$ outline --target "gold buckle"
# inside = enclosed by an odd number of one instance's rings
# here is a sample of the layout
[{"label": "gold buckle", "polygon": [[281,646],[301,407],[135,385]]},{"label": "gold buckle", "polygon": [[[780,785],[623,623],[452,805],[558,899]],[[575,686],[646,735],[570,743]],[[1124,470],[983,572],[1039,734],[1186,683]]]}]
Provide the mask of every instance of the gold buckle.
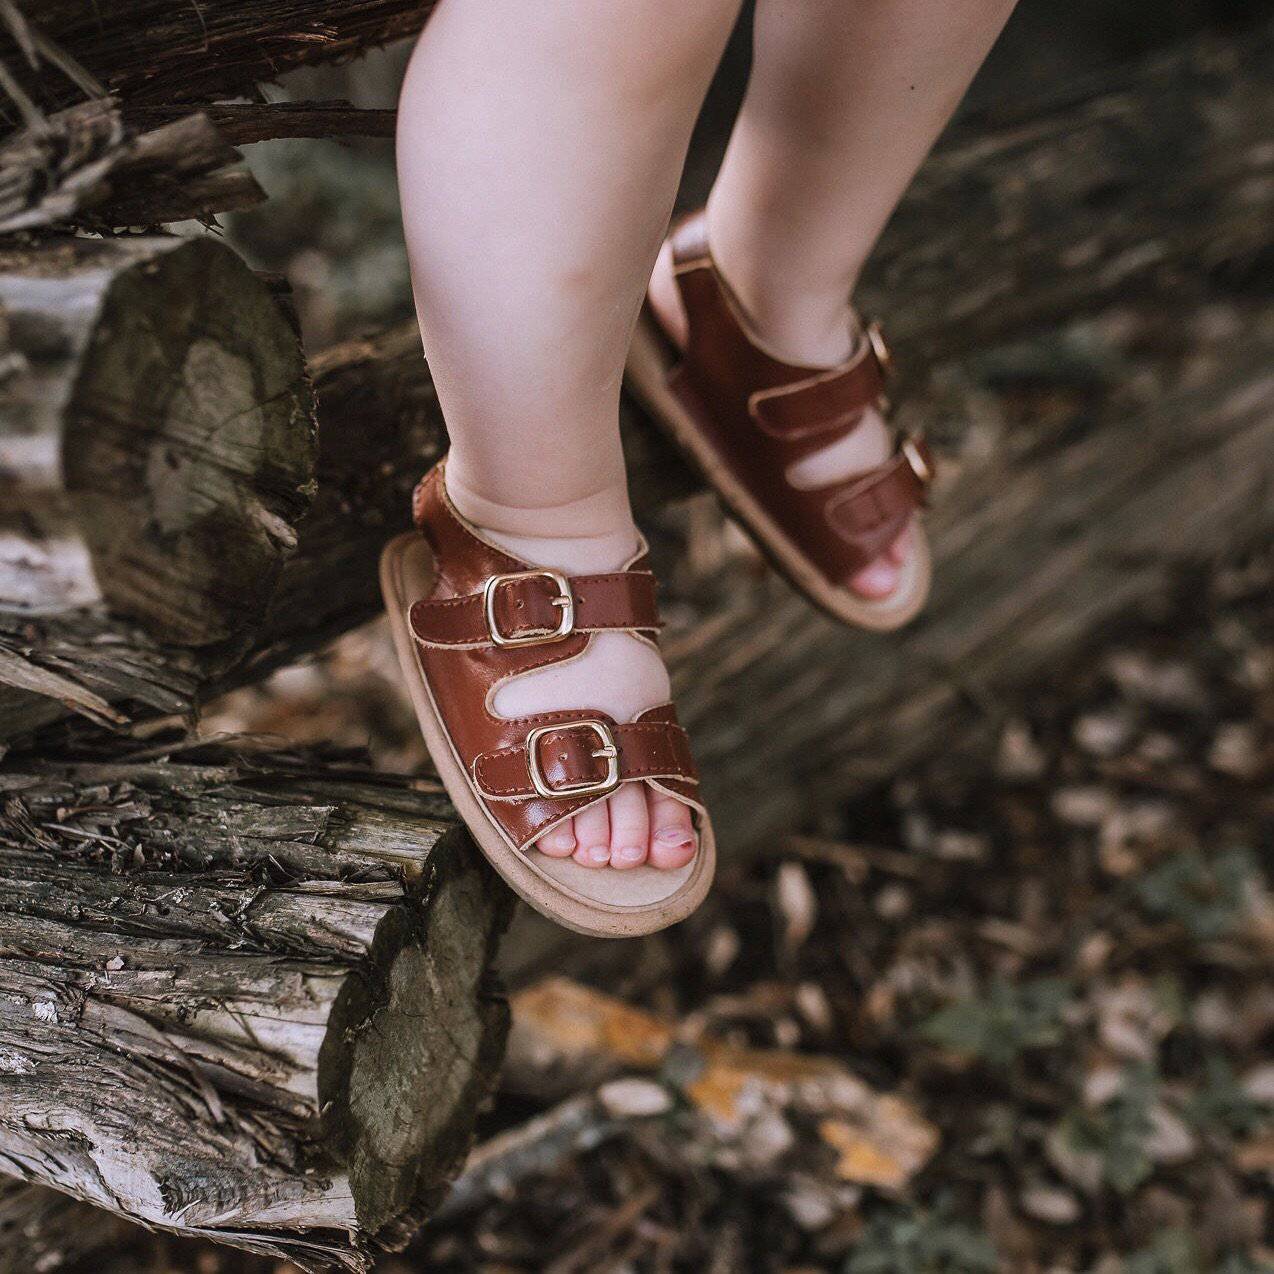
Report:
[{"label": "gold buckle", "polygon": [[[538,727],[527,733],[525,745],[527,750],[528,766],[533,787],[539,796],[551,799],[567,796],[602,795],[613,791],[620,783],[618,748],[610,727],[604,722],[596,720],[585,720],[550,726]],[[607,758],[606,776],[600,780],[568,784],[555,788],[548,784],[541,769],[538,753],[538,741],[546,735],[577,729],[592,730],[601,746],[590,754],[594,758]]]},{"label": "gold buckle", "polygon": [[[566,577],[560,572],[549,569],[535,569],[522,572],[492,575],[484,583],[484,611],[489,635],[494,644],[500,647],[514,647],[552,643],[573,635],[575,619],[575,602]],[[499,630],[495,615],[496,594],[499,587],[505,584],[532,578],[546,578],[557,587],[558,594],[552,601],[553,605],[561,608],[561,618],[556,628],[533,630],[521,635],[509,636]]]},{"label": "gold buckle", "polygon": [[913,435],[904,435],[900,441],[899,448],[918,481],[925,487],[931,484],[935,476],[933,467],[927,462],[921,449],[918,437]]},{"label": "gold buckle", "polygon": [[892,375],[894,368],[894,360],[892,352],[887,342],[880,324],[873,320],[866,326],[866,334],[876,359],[884,373]]}]

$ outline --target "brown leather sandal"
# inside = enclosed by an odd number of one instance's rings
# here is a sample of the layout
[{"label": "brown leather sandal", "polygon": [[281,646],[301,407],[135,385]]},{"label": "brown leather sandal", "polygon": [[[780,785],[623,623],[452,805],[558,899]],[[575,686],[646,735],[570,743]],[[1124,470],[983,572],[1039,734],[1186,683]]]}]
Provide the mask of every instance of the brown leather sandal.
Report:
[{"label": "brown leather sandal", "polygon": [[[510,886],[538,911],[572,929],[599,937],[651,933],[684,918],[702,902],[715,872],[715,843],[710,820],[698,796],[698,778],[686,736],[670,703],[649,709],[632,721],[618,723],[605,713],[589,709],[542,713],[514,719],[493,714],[493,692],[507,678],[581,656],[598,630],[625,631],[654,644],[658,627],[654,579],[645,563],[645,545],[623,571],[574,576],[519,561],[489,541],[459,515],[446,494],[442,462],[423,478],[412,497],[416,530],[393,539],[381,557],[381,581],[397,651],[429,752],[453,802],[483,852]],[[693,808],[700,845],[693,860],[678,870],[589,868],[542,854],[533,844],[553,827],[631,782],[645,782]]]},{"label": "brown leather sandal", "polygon": [[816,605],[842,622],[880,631],[899,627],[922,609],[931,583],[931,561],[927,540],[917,518],[913,524],[913,543],[894,593],[876,601],[849,589],[847,580],[885,550],[923,505],[936,465],[922,437],[900,436],[893,456],[881,466],[838,482],[810,489],[794,485],[787,475],[795,463],[853,432],[867,406],[881,401],[891,359],[878,325],[870,325],[853,357],[839,367],[815,368],[789,364],[768,353],[749,331],[745,314],[711,257],[703,212],[684,219],[671,236],[675,275],[688,321],[688,342],[684,356],[665,334],[649,305],[644,308],[626,368],[629,385],[779,570]]}]

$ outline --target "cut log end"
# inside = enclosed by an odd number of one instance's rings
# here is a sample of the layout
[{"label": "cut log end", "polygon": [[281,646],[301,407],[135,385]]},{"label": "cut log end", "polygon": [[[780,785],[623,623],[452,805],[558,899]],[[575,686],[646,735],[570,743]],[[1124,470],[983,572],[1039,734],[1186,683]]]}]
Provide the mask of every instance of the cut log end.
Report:
[{"label": "cut log end", "polygon": [[474,1113],[498,1071],[508,1022],[508,1006],[493,984],[490,971],[498,929],[490,923],[491,882],[467,835],[458,829],[435,845],[419,890],[419,905],[394,909],[380,922],[364,973],[348,980],[334,1004],[319,1061],[318,1085],[327,1139],[347,1167],[358,1223],[377,1246],[393,1249],[405,1242],[443,1196],[446,1181],[461,1167],[471,1141]]},{"label": "cut log end", "polygon": [[233,252],[214,241],[149,238],[99,243],[82,241],[0,256],[0,303],[8,316],[11,349],[22,365],[0,394],[0,438],[9,472],[19,477],[7,490],[4,510],[18,548],[0,575],[0,602],[41,612],[98,603],[175,645],[200,646],[234,638],[260,619],[311,493],[315,449],[308,382],[297,337],[269,291]]}]

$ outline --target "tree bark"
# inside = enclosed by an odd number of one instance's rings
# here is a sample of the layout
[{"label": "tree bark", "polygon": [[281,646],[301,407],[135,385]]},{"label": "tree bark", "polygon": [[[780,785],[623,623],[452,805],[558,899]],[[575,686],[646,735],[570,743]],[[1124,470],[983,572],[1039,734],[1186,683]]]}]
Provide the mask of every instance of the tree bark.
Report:
[{"label": "tree bark", "polygon": [[126,127],[114,99],[104,98],[83,103],[56,114],[0,146],[0,234],[42,229],[70,223],[102,233],[121,226],[153,226],[247,208],[266,198],[239,155],[204,113],[188,114],[141,133]]},{"label": "tree bark", "polygon": [[[234,146],[281,138],[331,139],[357,137],[391,139],[395,136],[397,112],[391,109],[358,108],[345,101],[290,101],[277,103],[221,103],[210,105],[198,113],[208,118],[225,141]],[[187,107],[136,107],[127,112],[127,121],[141,128],[153,128],[186,117]]]},{"label": "tree bark", "polygon": [[[419,30],[433,5],[427,0],[199,0],[198,4],[173,4],[168,0],[42,0],[22,6],[38,29],[113,92],[137,105],[197,101],[246,93],[296,67],[346,59],[377,45],[409,36]],[[48,65],[38,77],[26,76],[27,88],[42,105],[52,109],[76,100],[76,86]],[[21,52],[0,23],[0,59],[15,70],[26,66]]]},{"label": "tree bark", "polygon": [[0,1172],[54,1186],[126,1218],[291,1259],[308,1268],[334,1263],[363,1269],[370,1253],[406,1241],[459,1167],[502,1051],[507,1011],[488,979],[494,940],[505,919],[506,898],[435,788],[298,757],[219,751],[129,763],[32,766],[0,777]]}]

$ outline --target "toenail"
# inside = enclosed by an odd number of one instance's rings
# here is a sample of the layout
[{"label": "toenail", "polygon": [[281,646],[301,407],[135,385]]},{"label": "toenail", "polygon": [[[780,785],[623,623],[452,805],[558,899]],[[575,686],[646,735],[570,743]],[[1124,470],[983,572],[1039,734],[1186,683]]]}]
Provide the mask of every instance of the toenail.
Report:
[{"label": "toenail", "polygon": [[624,846],[617,849],[612,856],[614,861],[629,863],[636,863],[643,859],[646,851],[640,846]]},{"label": "toenail", "polygon": [[875,561],[858,574],[855,580],[859,585],[872,588],[885,588],[894,586],[897,575],[896,568],[887,562]]},{"label": "toenail", "polygon": [[610,859],[610,851],[608,846],[604,845],[599,845],[590,847],[584,851],[586,858],[591,862],[600,865],[608,863]]},{"label": "toenail", "polygon": [[660,830],[656,835],[656,839],[662,844],[670,847],[679,848],[688,847],[694,843],[693,837],[679,827]]}]

